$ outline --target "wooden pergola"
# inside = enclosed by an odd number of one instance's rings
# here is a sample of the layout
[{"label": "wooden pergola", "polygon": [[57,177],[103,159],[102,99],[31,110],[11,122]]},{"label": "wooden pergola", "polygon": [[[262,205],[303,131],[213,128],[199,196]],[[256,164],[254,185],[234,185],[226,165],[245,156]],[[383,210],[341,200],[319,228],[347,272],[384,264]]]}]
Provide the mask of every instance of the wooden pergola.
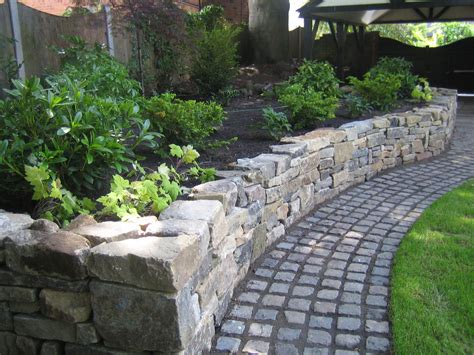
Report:
[{"label": "wooden pergola", "polygon": [[312,58],[314,40],[319,26],[322,21],[328,22],[338,51],[338,73],[342,77],[342,64],[344,60],[345,45],[348,28],[352,27],[360,52],[364,49],[364,27],[371,24],[406,23],[416,23],[450,21],[474,21],[474,0],[436,0],[430,1],[416,0],[312,0],[299,9],[300,17],[304,18],[304,34],[303,38],[304,58]]}]

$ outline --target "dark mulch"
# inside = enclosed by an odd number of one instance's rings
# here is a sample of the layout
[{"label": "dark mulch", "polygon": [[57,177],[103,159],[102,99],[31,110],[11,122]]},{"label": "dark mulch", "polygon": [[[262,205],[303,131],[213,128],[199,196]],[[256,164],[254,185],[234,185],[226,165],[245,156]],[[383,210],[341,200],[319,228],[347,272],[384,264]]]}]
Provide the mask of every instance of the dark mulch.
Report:
[{"label": "dark mulch", "polygon": [[[279,144],[268,133],[257,127],[262,121],[262,109],[270,106],[279,111],[284,111],[284,108],[274,99],[257,96],[245,98],[235,98],[226,109],[227,117],[222,126],[211,136],[211,140],[229,140],[235,137],[239,138],[236,142],[231,144],[227,147],[223,147],[216,149],[201,150],[200,164],[204,167],[213,167],[217,169],[224,170],[232,169],[238,158],[254,157],[262,153],[266,153],[270,152],[270,145]],[[337,111],[337,117],[333,119],[325,121],[316,121],[314,125],[307,129],[292,132],[292,136],[301,135],[318,128],[329,127],[336,128],[344,124],[355,121],[368,119],[378,115],[382,115],[382,112],[375,111],[356,118],[350,117],[347,111],[342,108]],[[409,102],[400,102],[397,109],[391,112],[403,112],[411,110],[415,105]]]}]

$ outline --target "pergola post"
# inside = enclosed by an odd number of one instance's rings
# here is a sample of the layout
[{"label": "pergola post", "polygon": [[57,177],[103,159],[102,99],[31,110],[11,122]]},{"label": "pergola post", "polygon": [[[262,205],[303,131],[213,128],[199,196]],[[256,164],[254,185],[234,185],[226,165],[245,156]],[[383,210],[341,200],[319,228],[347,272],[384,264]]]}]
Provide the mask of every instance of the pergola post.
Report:
[{"label": "pergola post", "polygon": [[347,31],[348,26],[343,23],[339,22],[338,21],[336,26],[337,30],[337,34],[336,32],[337,40],[337,72],[338,76],[340,79],[344,79],[344,74],[345,52],[345,47],[346,43]]},{"label": "pergola post", "polygon": [[313,20],[310,18],[304,18],[304,24],[303,45],[303,57],[306,59],[312,59],[312,51],[314,39],[313,35],[313,31],[312,24]]}]

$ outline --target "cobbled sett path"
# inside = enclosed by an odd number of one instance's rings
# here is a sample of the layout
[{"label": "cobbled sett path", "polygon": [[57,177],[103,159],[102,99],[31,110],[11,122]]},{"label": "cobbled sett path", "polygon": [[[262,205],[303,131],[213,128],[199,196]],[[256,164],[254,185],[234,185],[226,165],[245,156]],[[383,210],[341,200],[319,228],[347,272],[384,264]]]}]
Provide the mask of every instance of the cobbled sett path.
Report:
[{"label": "cobbled sett path", "polygon": [[341,354],[389,353],[391,349],[391,332],[388,311],[390,291],[390,268],[395,253],[402,239],[410,227],[430,204],[444,194],[474,175],[474,100],[460,102],[454,138],[449,151],[429,161],[393,170],[342,193],[338,197],[316,209],[302,220],[260,258],[235,293],[227,315],[214,341],[213,352],[292,354]]}]

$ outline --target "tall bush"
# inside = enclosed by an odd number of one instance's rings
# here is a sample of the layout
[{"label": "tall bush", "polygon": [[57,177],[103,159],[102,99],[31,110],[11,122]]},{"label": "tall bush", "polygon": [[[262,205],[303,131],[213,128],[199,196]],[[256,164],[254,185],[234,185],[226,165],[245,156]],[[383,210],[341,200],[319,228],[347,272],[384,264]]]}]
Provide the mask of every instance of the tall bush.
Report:
[{"label": "tall bush", "polygon": [[228,23],[223,17],[223,10],[221,6],[210,6],[203,8],[199,13],[190,15],[188,22],[188,31],[191,32],[196,41],[195,46],[195,53],[191,67],[191,78],[197,85],[203,94],[209,94],[216,93],[220,90],[228,86],[237,73],[238,63],[238,44],[237,39],[240,29]]}]

